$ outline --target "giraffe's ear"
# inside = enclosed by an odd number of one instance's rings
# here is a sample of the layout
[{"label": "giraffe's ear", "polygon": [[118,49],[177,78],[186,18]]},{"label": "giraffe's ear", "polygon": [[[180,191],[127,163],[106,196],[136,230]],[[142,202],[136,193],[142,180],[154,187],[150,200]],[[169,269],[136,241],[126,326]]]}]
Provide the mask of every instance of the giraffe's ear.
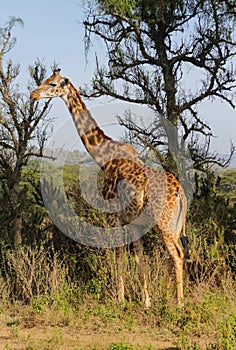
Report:
[{"label": "giraffe's ear", "polygon": [[68,85],[69,81],[68,77],[67,79],[66,77],[60,84],[61,87],[65,87],[63,86]]}]

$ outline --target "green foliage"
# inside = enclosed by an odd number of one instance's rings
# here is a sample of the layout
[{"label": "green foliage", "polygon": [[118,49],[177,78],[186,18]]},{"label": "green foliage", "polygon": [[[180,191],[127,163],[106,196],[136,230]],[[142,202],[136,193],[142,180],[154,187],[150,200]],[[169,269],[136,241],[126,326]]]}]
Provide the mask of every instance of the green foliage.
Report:
[{"label": "green foliage", "polygon": [[227,317],[224,321],[220,323],[218,327],[217,340],[211,343],[207,346],[206,350],[234,350],[236,347],[236,313],[234,313]]},{"label": "green foliage", "polygon": [[158,21],[165,21],[168,19],[171,21],[178,17],[184,10],[184,2],[181,0],[160,0],[156,1],[150,0],[146,0],[145,2],[138,0],[100,0],[98,1],[100,8],[104,10],[104,12],[108,14],[131,18],[134,20],[136,19],[140,20],[145,21],[150,24]]},{"label": "green foliage", "polygon": [[32,306],[33,310],[35,313],[36,314],[41,314],[45,312],[46,307],[48,304],[48,302],[47,297],[42,296],[44,295],[39,295],[41,296],[38,296],[32,299]]},{"label": "green foliage", "polygon": [[220,342],[223,350],[234,350],[236,347],[236,313],[232,315],[221,325],[221,337]]},{"label": "green foliage", "polygon": [[236,306],[233,299],[227,297],[223,294],[208,291],[203,296],[194,303],[193,300],[189,300],[189,304],[186,305],[182,312],[183,320],[181,332],[180,332],[177,344],[179,349],[184,350],[198,350],[203,349],[196,338],[201,338],[202,334],[208,334],[208,340],[205,348],[209,350],[211,349],[220,350],[226,350],[228,345],[226,344],[234,344],[233,346],[227,349],[234,349],[235,346],[235,331],[234,314],[232,316],[232,311],[234,312]]},{"label": "green foliage", "polygon": [[90,280],[87,285],[87,289],[89,293],[94,295],[96,298],[100,299],[100,298],[102,291],[103,284],[101,280],[98,278],[94,278]]},{"label": "green foliage", "polygon": [[99,0],[99,3],[102,9],[103,9],[109,13],[115,13],[118,15],[122,15],[126,16],[126,15],[130,16],[134,13],[133,12],[137,5],[137,1],[135,0]]},{"label": "green foliage", "polygon": [[226,197],[229,202],[229,204],[232,208],[235,204],[236,206],[236,170],[232,169],[228,169],[228,170],[221,172],[220,173],[220,182],[218,188],[220,196],[221,195],[225,197]]},{"label": "green foliage", "polygon": [[223,196],[222,187],[220,190],[220,178],[213,173],[209,173],[203,178],[196,178],[196,192],[192,201],[188,221],[188,229],[190,241],[191,258],[190,267],[190,278],[198,282],[212,279],[220,283],[220,276],[228,272],[228,267],[235,274],[235,250],[236,236],[234,232],[236,232],[236,206],[232,206],[226,196]]}]

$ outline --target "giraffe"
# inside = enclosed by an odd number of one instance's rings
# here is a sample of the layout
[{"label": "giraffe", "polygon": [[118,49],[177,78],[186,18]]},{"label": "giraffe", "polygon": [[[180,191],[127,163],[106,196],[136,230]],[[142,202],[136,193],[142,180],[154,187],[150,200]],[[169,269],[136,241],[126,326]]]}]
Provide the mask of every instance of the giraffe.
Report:
[{"label": "giraffe", "polygon": [[[61,97],[65,102],[72,117],[78,133],[86,149],[104,172],[102,195],[113,209],[107,216],[107,222],[110,227],[128,226],[130,230],[142,230],[145,225],[150,225],[162,238],[171,258],[171,263],[168,269],[169,277],[173,268],[175,269],[177,300],[180,306],[183,300],[183,269],[185,256],[183,248],[179,243],[180,234],[185,237],[185,225],[187,206],[187,200],[183,188],[173,174],[152,168],[144,164],[139,158],[134,147],[128,144],[113,140],[102,131],[88,110],[78,91],[68,79],[60,75],[60,69],[56,69],[51,76],[47,79],[30,94],[31,100],[37,100],[45,98]],[[142,238],[133,242],[136,261],[138,265],[143,298],[146,307],[150,307],[150,297],[148,292],[142,244]],[[118,266],[120,270],[117,296],[119,301],[124,301],[124,287],[122,266],[121,262],[124,254],[124,243],[120,241],[120,245],[116,247]]]}]

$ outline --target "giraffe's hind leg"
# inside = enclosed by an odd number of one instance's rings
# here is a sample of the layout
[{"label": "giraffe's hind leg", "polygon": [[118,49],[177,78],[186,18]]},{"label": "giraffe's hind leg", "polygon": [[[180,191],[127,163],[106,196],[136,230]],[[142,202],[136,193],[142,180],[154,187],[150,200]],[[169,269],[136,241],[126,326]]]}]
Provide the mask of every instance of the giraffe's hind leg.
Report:
[{"label": "giraffe's hind leg", "polygon": [[[171,240],[165,240],[165,243],[172,260],[172,264],[170,264],[169,270],[168,272],[170,273],[174,266],[175,272],[176,282],[177,298],[178,304],[181,305],[183,300],[183,274],[184,256],[183,251],[181,247],[178,242],[174,242]],[[168,283],[170,283],[170,274],[168,277]]]}]

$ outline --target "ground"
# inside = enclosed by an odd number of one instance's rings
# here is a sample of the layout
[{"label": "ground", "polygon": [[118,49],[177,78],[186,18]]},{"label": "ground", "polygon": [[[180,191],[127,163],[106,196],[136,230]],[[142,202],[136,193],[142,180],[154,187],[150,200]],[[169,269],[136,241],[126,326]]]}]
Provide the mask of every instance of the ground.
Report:
[{"label": "ground", "polygon": [[69,327],[38,327],[27,328],[10,326],[5,326],[0,329],[0,350],[24,350],[55,349],[60,350],[64,349],[69,350],[79,350],[92,349],[96,350],[109,349],[112,344],[116,344],[118,350],[118,344],[122,342],[123,346],[119,349],[125,349],[124,344],[132,344],[134,349],[153,350],[176,350],[173,337],[169,334],[161,334],[158,332],[151,331],[147,328],[138,329],[130,331],[122,331],[117,334],[107,332],[99,333],[90,329],[81,329],[81,330]]},{"label": "ground", "polygon": [[[236,317],[234,305],[230,305],[230,316],[226,313],[229,299],[214,299],[214,294],[210,294],[208,303],[192,303],[181,308],[177,308],[174,304],[168,304],[168,308],[156,309],[145,310],[144,306],[138,303],[127,303],[123,305],[110,301],[104,302],[89,300],[76,304],[73,308],[61,299],[50,304],[40,298],[27,305],[17,302],[13,303],[0,302],[0,350],[200,350],[213,349],[226,350],[225,344],[231,344],[227,350],[235,350],[235,323]],[[210,345],[220,343],[220,347],[213,347]],[[221,308],[223,313],[221,318],[220,314]]]},{"label": "ground", "polygon": [[[20,308],[20,306],[13,310],[0,310],[0,350],[179,350],[186,347],[177,347],[180,336],[179,332],[175,329],[150,323],[150,319],[146,325],[142,320],[142,324],[131,322],[129,323],[121,317],[113,320],[105,317],[89,315],[88,319],[84,318],[84,314],[79,314],[75,317],[65,313],[62,316],[61,311],[48,309],[41,313],[37,314],[29,308]],[[205,349],[207,343],[211,340],[209,336],[195,338],[200,346],[196,349]]]}]

